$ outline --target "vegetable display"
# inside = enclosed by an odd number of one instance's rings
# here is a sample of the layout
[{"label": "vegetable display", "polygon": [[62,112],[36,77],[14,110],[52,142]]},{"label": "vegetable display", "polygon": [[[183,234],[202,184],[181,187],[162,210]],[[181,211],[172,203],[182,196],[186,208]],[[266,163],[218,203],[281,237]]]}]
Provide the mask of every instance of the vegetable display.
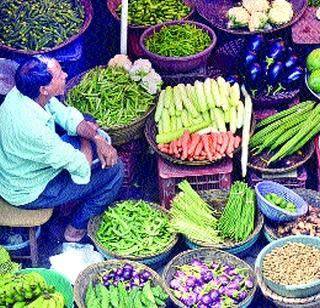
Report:
[{"label": "vegetable display", "polygon": [[125,264],[113,270],[112,269],[104,272],[94,282],[90,282],[86,291],[85,301],[88,308],[95,307],[111,308],[128,307],[151,307],[155,308],[160,307],[164,307],[168,296],[159,285],[154,286],[152,280],[152,274],[147,270],[137,270],[130,264]]},{"label": "vegetable display", "polygon": [[275,206],[277,206],[289,212],[293,213],[297,210],[295,205],[291,202],[286,201],[285,199],[281,197],[274,193],[270,193],[265,196],[265,199]]},{"label": "vegetable display", "polygon": [[254,190],[249,187],[246,183],[236,181],[231,187],[227,203],[219,220],[218,226],[220,233],[224,238],[229,238],[234,240],[237,242],[245,240],[251,235],[254,230],[255,215],[256,201],[255,194]]},{"label": "vegetable display", "polygon": [[104,127],[111,127],[130,124],[137,119],[143,116],[154,103],[154,96],[161,85],[161,77],[153,70],[149,61],[140,59],[136,61],[132,64],[124,55],[110,60],[108,67],[97,67],[91,70],[81,79],[80,83],[70,90],[67,95],[66,103],[76,108],[83,113],[88,113],[95,117],[100,125]]},{"label": "vegetable display", "polygon": [[84,21],[84,9],[80,1],[61,0],[57,6],[56,1],[34,0],[30,0],[26,1],[22,0],[4,0],[0,2],[0,43],[4,45],[19,49],[34,51],[44,50],[52,48],[60,44],[68,39],[72,36],[79,33]]},{"label": "vegetable display", "polygon": [[277,26],[285,24],[291,21],[294,15],[292,4],[288,1],[284,0],[273,0],[275,1],[261,0],[258,1],[254,0],[242,0],[241,6],[236,6],[229,9],[227,13],[227,16],[229,20],[228,27],[231,28],[240,28],[247,27],[251,32],[258,31],[262,31],[266,29],[270,29],[274,26]]},{"label": "vegetable display", "polygon": [[[128,3],[128,20],[129,24],[144,26],[148,26],[158,24],[167,21],[176,20],[180,20],[184,18],[191,12],[192,8],[188,6],[181,0],[130,0]],[[118,16],[121,16],[121,3],[117,9]]]},{"label": "vegetable display", "polygon": [[316,236],[320,237],[320,208],[309,206],[307,214],[299,217],[295,221],[281,224],[278,226],[276,232],[279,237],[282,237],[290,235],[309,235]]},{"label": "vegetable display", "polygon": [[287,156],[294,154],[299,150],[317,134],[320,130],[320,106],[318,103],[315,107],[315,102],[311,101],[306,101],[274,115],[263,120],[257,125],[258,131],[251,137],[249,145],[254,156],[266,149],[273,151],[273,155],[268,161],[268,165],[274,162],[278,161]]},{"label": "vegetable display", "polygon": [[146,48],[151,52],[162,56],[169,57],[182,57],[194,55],[201,52],[206,49],[210,45],[212,41],[208,33],[195,25],[189,24],[178,24],[176,25],[171,25],[163,26],[158,32],[154,32],[152,36],[146,38],[145,43]]},{"label": "vegetable display", "polygon": [[307,57],[306,62],[306,66],[308,70],[309,75],[308,78],[308,84],[311,90],[312,89],[315,93],[320,93],[320,48],[317,48],[312,51]]},{"label": "vegetable display", "polygon": [[229,129],[233,134],[243,126],[244,118],[244,105],[240,98],[240,88],[238,82],[232,86],[221,77],[216,80],[208,78],[203,82],[197,81],[193,85],[189,84],[179,84],[173,87],[167,86],[160,94],[155,115],[155,122],[157,123],[158,133],[156,137],[156,142],[165,144],[181,137],[186,130],[193,133],[208,127],[210,133],[212,131],[227,132]]},{"label": "vegetable display", "polygon": [[31,273],[6,274],[0,276],[0,306],[3,307],[17,308],[21,307],[40,308],[46,307],[59,308],[64,308],[65,302],[63,295],[59,292],[57,292],[53,286],[49,286],[41,275],[35,272],[29,272]]},{"label": "vegetable display", "polygon": [[172,199],[170,213],[171,215],[170,224],[176,232],[184,234],[187,238],[195,240],[204,244],[205,245],[214,245],[222,242],[222,239],[219,235],[217,226],[218,220],[213,216],[214,212],[210,207],[193,189],[187,181],[182,181],[178,186],[182,191]]},{"label": "vegetable display", "polygon": [[[239,67],[238,73],[242,77],[236,77],[238,80],[242,78],[245,84],[246,88],[250,91],[253,96],[270,95],[274,95],[280,92],[293,90],[299,86],[304,75],[304,71],[300,65],[300,60],[298,56],[288,44],[283,39],[279,38],[267,41],[263,35],[259,34],[251,37],[240,58],[238,67]],[[233,81],[235,77],[232,75],[225,78],[228,80]]]},{"label": "vegetable display", "polygon": [[234,265],[212,260],[212,262],[207,262],[197,259],[192,259],[189,264],[185,264],[176,267],[176,271],[169,285],[175,297],[188,307],[199,307],[197,308],[212,307],[216,308],[221,307],[233,307],[238,305],[248,297],[248,291],[254,287],[254,284],[248,273],[247,269],[234,266]]},{"label": "vegetable display", "polygon": [[239,147],[241,140],[240,136],[235,136],[231,131],[225,132],[213,132],[209,134],[203,134],[197,133],[191,134],[186,130],[179,139],[174,140],[167,144],[158,144],[158,147],[161,152],[171,155],[182,160],[187,160],[191,161],[196,160],[206,160],[213,161],[218,160],[226,156],[232,158],[234,151]]},{"label": "vegetable display", "polygon": [[20,269],[21,266],[18,263],[12,262],[9,254],[5,248],[0,245],[0,275],[4,275],[5,274],[14,272]]},{"label": "vegetable display", "polygon": [[120,203],[104,212],[102,216],[99,228],[96,235],[97,239],[103,247],[111,251],[120,255],[144,257],[158,254],[164,251],[174,240],[174,235],[169,229],[169,219],[166,214],[154,209],[146,202],[142,200],[128,200]]},{"label": "vegetable display", "polygon": [[299,243],[289,243],[284,246],[275,249],[270,253],[266,255],[263,261],[262,269],[264,277],[273,281],[274,282],[287,285],[305,284],[315,280],[320,279],[320,250],[312,246]]}]

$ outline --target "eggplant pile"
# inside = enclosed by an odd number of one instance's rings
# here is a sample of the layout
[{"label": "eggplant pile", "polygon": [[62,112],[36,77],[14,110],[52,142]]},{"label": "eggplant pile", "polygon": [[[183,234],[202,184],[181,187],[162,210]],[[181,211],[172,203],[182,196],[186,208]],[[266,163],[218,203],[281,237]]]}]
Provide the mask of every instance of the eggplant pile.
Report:
[{"label": "eggplant pile", "polygon": [[259,34],[250,38],[237,67],[240,67],[239,75],[232,75],[226,78],[226,80],[232,83],[241,81],[242,78],[246,86],[246,88],[250,90],[252,96],[274,95],[280,92],[293,90],[298,87],[304,74],[303,68],[301,67],[298,55],[286,43],[282,38],[278,38],[267,41],[263,35]]}]

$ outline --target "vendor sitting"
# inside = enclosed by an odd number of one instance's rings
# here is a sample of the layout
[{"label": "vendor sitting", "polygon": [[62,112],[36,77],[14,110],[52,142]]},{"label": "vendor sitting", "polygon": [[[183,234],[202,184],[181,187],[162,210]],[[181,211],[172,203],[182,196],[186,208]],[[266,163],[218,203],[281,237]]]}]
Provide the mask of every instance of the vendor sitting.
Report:
[{"label": "vendor sitting", "polygon": [[[64,234],[66,241],[80,241],[85,235],[88,221],[91,217],[101,214],[116,197],[123,180],[123,164],[118,159],[116,150],[101,136],[97,132],[97,125],[84,119],[84,117],[77,109],[63,105],[55,96],[64,94],[65,84],[67,76],[56,59],[41,57],[34,57],[19,66],[15,75],[16,86],[9,92],[0,108],[0,196],[12,205],[25,209],[34,209],[53,208],[71,202],[80,201],[79,205],[74,212]],[[61,126],[67,133],[61,137],[55,132],[55,123]],[[99,159],[100,163],[91,164],[96,155]]]}]

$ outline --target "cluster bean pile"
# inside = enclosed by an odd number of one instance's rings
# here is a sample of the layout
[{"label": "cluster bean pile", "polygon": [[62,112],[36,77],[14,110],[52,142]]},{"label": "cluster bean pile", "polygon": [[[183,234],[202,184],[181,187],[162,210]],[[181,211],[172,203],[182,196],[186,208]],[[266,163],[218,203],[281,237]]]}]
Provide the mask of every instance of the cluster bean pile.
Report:
[{"label": "cluster bean pile", "polygon": [[136,82],[131,79],[128,72],[122,68],[108,67],[106,68],[98,67],[89,71],[82,79],[80,83],[69,92],[66,102],[67,104],[75,107],[83,113],[88,113],[95,117],[100,125],[104,127],[111,127],[130,124],[139,117],[143,116],[153,103],[154,95],[150,94]]},{"label": "cluster bean pile", "polygon": [[122,255],[139,256],[138,257],[155,255],[164,251],[174,240],[174,236],[169,229],[169,220],[166,214],[154,209],[146,202],[142,200],[128,200],[120,203],[115,207],[109,209],[103,214],[97,236],[98,241],[109,250],[115,253]]},{"label": "cluster bean pile", "polygon": [[156,32],[151,36],[146,39],[145,44],[147,49],[152,52],[159,55],[169,57],[177,57],[190,56],[198,53],[206,49],[210,45],[212,41],[208,33],[194,25],[190,24],[178,24],[176,25],[172,25],[161,27],[160,31]]},{"label": "cluster bean pile", "polygon": [[26,1],[22,0],[2,0],[0,3],[0,43],[11,47],[19,49],[37,51],[52,48],[66,40],[80,31],[84,21],[84,9],[79,0],[71,1],[73,0],[30,0]]},{"label": "cluster bean pile", "polygon": [[282,247],[274,249],[271,253],[267,254],[263,262],[263,272],[265,277],[277,283],[288,285],[305,284],[315,280],[320,279],[320,250],[314,247],[300,243],[290,243]]},{"label": "cluster bean pile", "polygon": [[[186,5],[183,0],[130,0],[128,8],[128,22],[135,25],[146,26],[157,24],[167,21],[176,20],[180,20],[186,17],[191,11],[191,7]],[[121,4],[117,9],[117,13],[120,17],[121,13]]]}]

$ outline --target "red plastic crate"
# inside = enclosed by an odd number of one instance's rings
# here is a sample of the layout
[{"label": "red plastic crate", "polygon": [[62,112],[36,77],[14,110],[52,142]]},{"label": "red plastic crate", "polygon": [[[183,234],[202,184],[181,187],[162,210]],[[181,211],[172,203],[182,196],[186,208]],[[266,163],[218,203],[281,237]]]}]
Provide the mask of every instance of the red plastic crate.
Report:
[{"label": "red plastic crate", "polygon": [[275,175],[269,174],[268,177],[263,177],[262,173],[260,172],[255,171],[251,169],[248,170],[248,184],[252,187],[253,187],[258,183],[264,180],[268,179],[281,184],[291,189],[298,188],[306,188],[307,174],[306,169],[303,167],[299,167],[297,170],[297,176],[295,177],[288,177],[285,173],[282,178],[280,174]]},{"label": "red plastic crate", "polygon": [[227,158],[218,163],[211,166],[185,166],[172,164],[158,157],[157,163],[158,165],[159,189],[160,197],[160,205],[168,209],[170,206],[170,202],[176,194],[178,190],[178,185],[182,180],[186,179],[195,190],[199,191],[213,189],[230,189],[231,185],[231,175],[233,170],[232,159]]}]

